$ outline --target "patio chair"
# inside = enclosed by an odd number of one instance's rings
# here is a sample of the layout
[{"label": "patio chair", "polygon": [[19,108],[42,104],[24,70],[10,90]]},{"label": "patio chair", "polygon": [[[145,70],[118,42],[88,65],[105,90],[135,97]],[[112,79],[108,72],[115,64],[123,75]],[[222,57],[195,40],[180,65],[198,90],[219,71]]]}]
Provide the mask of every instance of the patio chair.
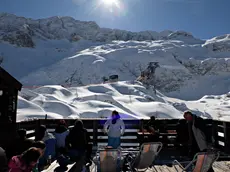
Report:
[{"label": "patio chair", "polygon": [[120,150],[116,149],[106,149],[102,150],[99,150],[99,156],[98,160],[99,164],[98,163],[99,171],[97,168],[97,171],[104,172],[120,172],[120,166],[121,168],[120,159]]},{"label": "patio chair", "polygon": [[150,142],[148,143],[144,143],[142,144],[140,149],[138,153],[137,154],[134,159],[129,162],[128,161],[129,169],[134,172],[137,171],[145,171],[150,167],[152,166],[155,160],[162,148],[163,144],[160,142]]},{"label": "patio chair", "polygon": [[[206,172],[211,168],[213,164],[219,157],[219,152],[200,152],[195,155],[192,161],[188,163],[188,165],[184,167],[181,163],[176,160],[174,160],[174,163],[173,163],[176,170],[177,170],[176,165],[178,165],[182,170],[184,172],[192,171],[193,172]],[[195,166],[193,165],[195,164]],[[194,166],[194,169],[193,167]]]}]

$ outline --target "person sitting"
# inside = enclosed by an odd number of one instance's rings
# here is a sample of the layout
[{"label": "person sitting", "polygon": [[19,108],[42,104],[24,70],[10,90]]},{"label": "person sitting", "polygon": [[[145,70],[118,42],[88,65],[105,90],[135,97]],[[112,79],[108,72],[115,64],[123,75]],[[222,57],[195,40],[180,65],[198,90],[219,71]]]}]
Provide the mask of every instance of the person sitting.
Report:
[{"label": "person sitting", "polygon": [[19,138],[17,142],[18,148],[16,156],[17,155],[22,154],[23,152],[29,149],[32,145],[34,141],[30,139],[26,138],[26,131],[25,129],[22,129],[18,130],[18,132]]},{"label": "person sitting", "polygon": [[54,159],[56,155],[56,140],[54,136],[53,135],[53,134],[47,132],[47,130],[45,126],[43,125],[41,125],[36,132],[36,135],[35,140],[38,141],[43,141],[45,143],[46,147],[43,157],[41,158],[39,162],[39,166],[45,166],[50,164],[51,163],[47,161],[51,161],[54,160]]},{"label": "person sitting", "polygon": [[158,129],[156,121],[155,116],[151,116],[149,121],[143,126],[142,130],[145,131],[152,133],[153,133],[157,132],[157,128]]},{"label": "person sitting", "polygon": [[10,161],[8,165],[9,169],[9,172],[31,172],[34,167],[36,166],[37,162],[41,155],[39,150],[36,148],[32,147],[20,155],[16,156],[13,156]]},{"label": "person sitting", "polygon": [[142,129],[143,132],[148,132],[152,134],[150,136],[149,134],[148,140],[144,141],[147,142],[151,142],[160,140],[159,139],[159,133],[158,135],[159,131],[159,127],[156,122],[155,116],[151,116],[149,122],[148,120],[147,124],[144,125]]},{"label": "person sitting", "polygon": [[[26,130],[24,129],[20,129],[17,131],[17,135],[18,135],[16,139],[10,144],[9,145],[7,149],[6,148],[7,158],[10,159],[12,158],[12,156],[23,154],[22,153],[30,148],[34,141],[30,139],[27,139],[26,136]],[[15,144],[16,143],[18,144]]]},{"label": "person sitting", "polygon": [[46,165],[46,158],[44,156],[45,151],[46,147],[46,144],[42,141],[37,141],[33,143],[32,146],[33,147],[37,148],[39,150],[40,154],[40,158],[37,164],[34,169],[34,171],[41,171],[44,166],[45,163]]},{"label": "person sitting", "polygon": [[57,152],[58,154],[62,154],[65,153],[65,147],[66,149],[65,141],[67,136],[69,135],[69,131],[66,124],[64,120],[60,120],[55,130],[54,135],[57,141],[56,144]]},{"label": "person sitting", "polygon": [[7,159],[6,155],[5,150],[0,147],[0,172],[8,172]]},{"label": "person sitting", "polygon": [[37,141],[33,143],[32,146],[33,147],[37,148],[40,152],[41,156],[43,156],[45,152],[46,146],[46,144],[42,141]]},{"label": "person sitting", "polygon": [[119,147],[120,147],[121,140],[120,142],[121,135],[123,135],[125,131],[125,125],[118,112],[114,110],[112,113],[111,119],[107,120],[105,124],[104,125],[104,132],[108,134],[108,146],[112,146],[115,149]]},{"label": "person sitting", "polygon": [[68,149],[68,154],[72,160],[77,161],[83,157],[85,156],[87,150],[87,146],[89,142],[89,138],[90,139],[86,129],[85,129],[82,121],[77,119],[75,122],[75,123],[74,127],[70,130],[69,134],[66,138],[66,146]]}]

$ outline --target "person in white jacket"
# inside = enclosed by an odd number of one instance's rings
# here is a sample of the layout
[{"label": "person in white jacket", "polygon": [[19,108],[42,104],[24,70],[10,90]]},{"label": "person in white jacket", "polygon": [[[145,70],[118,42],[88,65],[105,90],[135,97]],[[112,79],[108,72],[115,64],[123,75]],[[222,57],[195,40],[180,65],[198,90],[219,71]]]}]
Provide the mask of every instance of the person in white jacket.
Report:
[{"label": "person in white jacket", "polygon": [[121,142],[120,139],[121,135],[123,135],[125,131],[125,125],[123,121],[120,117],[119,113],[117,111],[113,111],[112,114],[111,119],[107,120],[107,121],[104,125],[104,132],[108,134],[108,146],[110,146],[114,148],[115,149],[119,147]]}]

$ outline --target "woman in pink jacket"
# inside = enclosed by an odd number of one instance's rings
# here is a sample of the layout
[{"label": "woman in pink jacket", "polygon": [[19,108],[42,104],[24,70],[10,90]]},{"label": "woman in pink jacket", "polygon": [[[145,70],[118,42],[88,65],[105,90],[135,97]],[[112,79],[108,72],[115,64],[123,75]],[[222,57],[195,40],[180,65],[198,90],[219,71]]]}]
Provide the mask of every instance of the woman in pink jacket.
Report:
[{"label": "woman in pink jacket", "polygon": [[12,157],[8,165],[9,167],[9,172],[31,172],[32,170],[36,165],[40,157],[40,151],[36,148],[32,147],[20,155]]}]

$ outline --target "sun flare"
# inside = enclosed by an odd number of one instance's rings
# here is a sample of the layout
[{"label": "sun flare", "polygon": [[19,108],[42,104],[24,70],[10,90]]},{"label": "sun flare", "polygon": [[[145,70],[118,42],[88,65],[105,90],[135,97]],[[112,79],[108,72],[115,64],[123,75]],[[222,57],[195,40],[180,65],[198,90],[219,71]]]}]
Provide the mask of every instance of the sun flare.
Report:
[{"label": "sun flare", "polygon": [[119,4],[119,0],[102,0],[102,2],[107,6],[117,5],[116,6]]},{"label": "sun flare", "polygon": [[[106,13],[110,12],[109,13],[114,16],[119,16],[123,15],[125,11],[124,4],[122,1],[123,0],[96,0],[96,2],[95,9],[100,8],[102,13]],[[106,14],[102,14],[104,15]]]}]

